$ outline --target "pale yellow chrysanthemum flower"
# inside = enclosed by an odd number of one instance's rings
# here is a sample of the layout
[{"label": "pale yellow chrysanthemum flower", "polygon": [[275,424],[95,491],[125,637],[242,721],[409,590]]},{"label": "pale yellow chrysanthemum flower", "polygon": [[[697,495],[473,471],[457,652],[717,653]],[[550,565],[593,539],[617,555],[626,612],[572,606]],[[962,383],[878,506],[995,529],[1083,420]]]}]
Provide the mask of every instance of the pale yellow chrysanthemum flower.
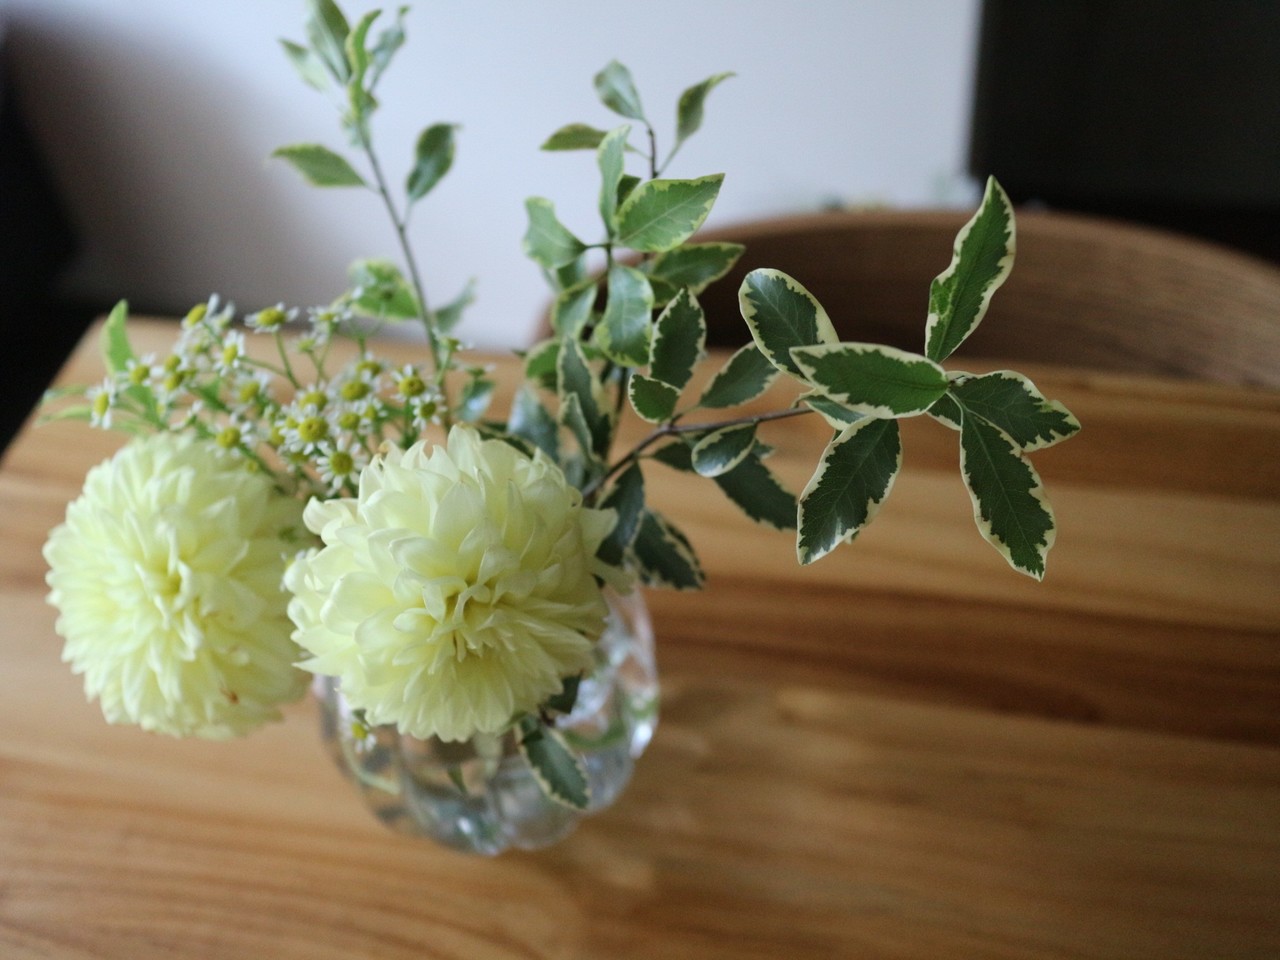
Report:
[{"label": "pale yellow chrysanthemum flower", "polygon": [[594,554],[615,523],[615,513],[584,507],[580,493],[568,484],[560,469],[540,453],[531,459],[502,441],[482,439],[472,427],[453,427],[444,446],[420,444],[380,456],[361,472],[358,497],[310,502],[304,515],[307,526],[321,537],[325,547],[293,562],[286,577],[297,642],[313,655],[300,665],[318,674],[339,677],[344,696],[374,724],[395,724],[408,735],[456,740],[500,732],[516,714],[532,710],[561,689],[564,678],[589,667],[608,611],[596,578],[614,574]]},{"label": "pale yellow chrysanthemum flower", "polygon": [[87,697],[98,699],[106,719],[172,735],[222,738],[242,734],[279,715],[278,704],[299,698],[306,690],[308,676],[294,666],[300,652],[293,642],[282,581],[287,555],[297,551],[281,535],[301,531],[301,503],[277,492],[268,480],[213,444],[169,433],[133,442],[88,473],[82,494],[68,506],[65,522],[53,531],[44,547],[50,601],[60,611],[56,628],[65,639],[63,657],[84,680]]}]

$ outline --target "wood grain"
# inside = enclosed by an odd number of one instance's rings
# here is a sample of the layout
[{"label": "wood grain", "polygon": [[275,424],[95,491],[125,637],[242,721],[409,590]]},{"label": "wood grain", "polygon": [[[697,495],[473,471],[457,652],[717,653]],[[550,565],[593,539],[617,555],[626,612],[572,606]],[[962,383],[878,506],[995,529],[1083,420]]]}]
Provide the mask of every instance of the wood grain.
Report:
[{"label": "wood grain", "polygon": [[[1280,394],[1044,368],[1029,372],[1085,422],[1080,438],[1036,458],[1060,516],[1061,532],[1043,585],[1020,579],[976,535],[954,465],[955,435],[933,424],[915,424],[906,439],[906,470],[880,518],[852,547],[800,570],[789,537],[750,527],[709,483],[653,469],[649,484],[698,545],[711,581],[702,595],[651,594],[665,694],[660,731],[623,800],[553,850],[475,860],[383,832],[321,751],[311,704],[290,707],[287,722],[231,745],[175,741],[106,725],[63,664],[44,593],[40,545],[91,464],[107,455],[119,438],[62,423],[25,432],[0,469],[0,719],[0,957],[8,958],[574,958],[1244,958],[1280,956]],[[777,468],[798,485],[826,437],[820,423],[804,420],[773,428]],[[93,379],[95,351],[82,349],[65,376]],[[162,346],[171,329],[147,325],[142,339]]]}]

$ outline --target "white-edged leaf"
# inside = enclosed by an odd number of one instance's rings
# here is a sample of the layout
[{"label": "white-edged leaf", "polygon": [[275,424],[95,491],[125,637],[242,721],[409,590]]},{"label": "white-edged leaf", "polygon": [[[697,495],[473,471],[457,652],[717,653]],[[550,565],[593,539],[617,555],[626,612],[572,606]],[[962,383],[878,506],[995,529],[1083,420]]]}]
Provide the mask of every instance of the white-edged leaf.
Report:
[{"label": "white-edged leaf", "polygon": [[654,327],[649,356],[650,376],[680,390],[688,383],[698,362],[704,357],[707,331],[704,313],[695,296],[688,289],[682,289],[659,315]]},{"label": "white-edged leaf", "polygon": [[713,478],[713,482],[753,521],[776,530],[791,530],[796,528],[797,518],[796,496],[785,488],[775,475],[764,463],[762,457],[763,451],[758,447],[730,470]]},{"label": "white-edged leaf", "polygon": [[608,132],[583,123],[570,123],[555,131],[541,144],[540,149],[545,151],[596,150]]},{"label": "white-edged leaf", "polygon": [[520,725],[519,749],[528,764],[544,794],[555,802],[577,810],[587,810],[591,799],[590,787],[582,761],[569,747],[560,732],[534,718],[526,718]]},{"label": "white-edged leaf", "polygon": [[585,244],[575,236],[557,219],[552,202],[544,198],[532,197],[525,200],[529,224],[523,239],[523,249],[527,255],[545,268],[554,269],[573,263],[586,248]]},{"label": "white-edged leaf", "polygon": [[629,552],[636,562],[641,581],[648,586],[669,588],[679,590],[696,590],[702,588],[705,578],[696,556],[687,538],[662,515],[645,509]]},{"label": "white-edged leaf", "polygon": [[1000,428],[1012,438],[1025,453],[1050,446],[1070,437],[1080,430],[1079,421],[1060,402],[1047,400],[1026,376],[1009,370],[1003,370],[984,375],[953,378],[950,392],[966,409]]},{"label": "white-edged leaf", "polygon": [[311,46],[334,78],[344,85],[350,77],[350,68],[347,61],[346,42],[350,29],[344,15],[334,0],[308,0],[309,14],[305,24],[307,36]]},{"label": "white-edged leaf", "polygon": [[630,119],[644,121],[645,119],[639,94],[629,70],[614,59],[602,69],[594,78],[594,87],[602,103],[612,111]]},{"label": "white-edged leaf", "polygon": [[733,72],[724,72],[712,76],[703,81],[688,88],[682,92],[677,105],[677,134],[676,145],[678,146],[699,129],[703,120],[705,100],[712,89],[725,80],[734,76]]},{"label": "white-edged leaf", "polygon": [[840,404],[871,416],[884,417],[908,416],[923,412],[947,392],[947,375],[939,365],[923,356],[883,345],[846,342],[791,349],[791,358],[805,379]]},{"label": "white-edged leaf", "polygon": [[792,348],[837,343],[839,338],[824,308],[800,283],[778,270],[763,267],[747,274],[739,290],[740,311],[760,352],[782,371],[803,377],[791,354]]},{"label": "white-edged leaf", "polygon": [[851,425],[835,436],[825,448],[816,470],[800,496],[798,514],[797,556],[801,564],[813,563],[843,543],[851,541],[865,525],[871,521],[891,489],[902,464],[902,449],[897,420],[866,418]]},{"label": "white-edged leaf", "polygon": [[277,148],[271,155],[288,161],[311,185],[327,187],[366,186],[365,181],[346,159],[328,148],[318,144],[294,144]]},{"label": "white-edged leaf", "polygon": [[579,409],[592,439],[589,449],[596,450],[603,437],[603,422],[606,418],[602,412],[597,399],[602,390],[595,374],[587,362],[580,343],[575,338],[563,337],[561,341],[557,362],[558,390],[562,405],[571,397],[577,400]]},{"label": "white-edged leaf", "polygon": [[931,284],[925,338],[925,354],[932,360],[942,362],[977,328],[988,308],[992,296],[1008,276],[1013,266],[1016,244],[1014,212],[1010,200],[994,178],[989,178],[981,205],[976,213],[961,229],[956,237],[951,264]]},{"label": "white-edged leaf", "polygon": [[626,552],[633,543],[644,511],[645,493],[643,475],[639,462],[634,462],[616,478],[600,505],[602,509],[613,509],[618,517],[612,530],[602,543],[597,553],[600,559],[613,566],[621,566]]},{"label": "white-edged leaf", "polygon": [[841,431],[866,417],[864,413],[848,408],[817,391],[810,391],[798,399],[820,415],[837,432]]},{"label": "white-edged leaf", "polygon": [[721,428],[703,437],[691,448],[691,462],[695,471],[701,476],[713,478],[721,476],[740,464],[751,452],[755,443],[756,424],[750,423]]},{"label": "white-edged leaf", "polygon": [[724,277],[734,266],[745,250],[742,244],[722,242],[684,244],[658,255],[651,264],[650,275],[655,280],[659,280],[675,288],[686,287],[694,294],[699,294],[711,283]]},{"label": "white-edged leaf", "polygon": [[753,342],[745,345],[734,353],[706,387],[698,404],[705,408],[725,408],[743,404],[763,394],[779,376],[779,368],[770,362]]},{"label": "white-edged leaf", "polygon": [[615,231],[620,185],[624,176],[625,150],[631,127],[626,124],[609,132],[600,142],[597,152],[597,162],[601,175],[601,184],[599,196],[599,211],[607,232],[611,238]]},{"label": "white-edged leaf", "polygon": [[532,346],[524,355],[524,375],[526,380],[552,391],[557,390],[559,378],[559,368],[560,338],[550,338]]},{"label": "white-edged leaf", "polygon": [[974,506],[975,522],[981,534],[1016,569],[1038,580],[1044,577],[1046,557],[1055,537],[1054,515],[1037,472],[1022,454],[1016,442],[1003,430],[976,414],[964,409],[960,437],[960,468]]},{"label": "white-edged leaf", "polygon": [[583,412],[578,394],[568,394],[562,398],[558,414],[558,422],[570,431],[577,443],[585,461],[594,463],[596,459],[594,449],[594,438]]},{"label": "white-edged leaf", "polygon": [[421,199],[440,181],[450,168],[454,159],[456,148],[454,133],[457,125],[441,123],[429,126],[421,133],[416,144],[414,166],[406,179],[406,192],[410,202]]},{"label": "white-edged leaf", "polygon": [[598,293],[596,281],[593,279],[561,291],[553,302],[550,313],[550,321],[553,329],[558,335],[576,338],[590,320]]},{"label": "white-edged leaf", "polygon": [[634,373],[629,377],[627,386],[629,400],[636,413],[644,420],[654,423],[663,423],[671,418],[679,398],[679,390],[664,382],[638,373]]},{"label": "white-edged leaf", "polygon": [[315,89],[323,91],[329,87],[329,77],[324,65],[317,55],[310,49],[294,42],[282,39],[280,42],[288,58],[303,81]]},{"label": "white-edged leaf", "polygon": [[600,349],[611,361],[626,366],[644,366],[648,361],[652,322],[653,296],[647,277],[637,269],[616,263],[607,273],[608,294],[604,313],[600,323],[595,329],[595,340]]},{"label": "white-edged leaf", "polygon": [[616,216],[616,241],[621,246],[641,252],[664,252],[682,244],[702,225],[715,202],[724,178],[722,173],[689,180],[659,179],[646,181],[635,188],[621,205]]},{"label": "white-edged leaf", "polygon": [[543,451],[555,462],[559,462],[559,430],[555,419],[540,401],[537,393],[526,383],[516,392],[507,424],[508,431],[514,435],[525,439]]}]

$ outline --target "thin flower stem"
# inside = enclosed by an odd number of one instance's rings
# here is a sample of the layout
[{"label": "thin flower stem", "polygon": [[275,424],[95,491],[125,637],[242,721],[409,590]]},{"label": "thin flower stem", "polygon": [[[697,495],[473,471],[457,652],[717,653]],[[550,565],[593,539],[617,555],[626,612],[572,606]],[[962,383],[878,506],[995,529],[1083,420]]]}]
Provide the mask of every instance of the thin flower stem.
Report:
[{"label": "thin flower stem", "polygon": [[608,480],[638,459],[643,451],[662,438],[695,432],[709,431],[750,424],[757,424],[809,414],[814,411],[807,407],[797,407],[717,421],[688,424],[677,424],[677,418],[656,428],[609,468],[603,475],[583,489],[583,496],[587,501],[598,492]]}]

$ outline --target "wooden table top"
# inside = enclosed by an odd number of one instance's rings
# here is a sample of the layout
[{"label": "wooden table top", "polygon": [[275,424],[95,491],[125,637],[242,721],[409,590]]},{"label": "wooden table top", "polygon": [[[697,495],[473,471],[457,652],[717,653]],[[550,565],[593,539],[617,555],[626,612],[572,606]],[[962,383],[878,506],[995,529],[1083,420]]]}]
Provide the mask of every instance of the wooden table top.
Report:
[{"label": "wooden table top", "polygon": [[[1042,585],[1016,575],[978,537],[955,465],[955,434],[933,423],[910,423],[904,472],[879,518],[856,544],[801,570],[790,537],[751,526],[708,482],[653,469],[650,484],[698,547],[710,579],[704,594],[651,594],[664,692],[659,732],[623,799],[550,851],[472,858],[383,831],[322,751],[310,702],[289,709],[287,721],[236,743],[176,741],[106,724],[60,659],[39,547],[92,466],[121,439],[71,423],[26,430],[4,458],[0,491],[0,958],[33,958],[561,958],[565,960],[857,957],[1129,958],[1280,957],[1280,393],[1021,366],[1084,422],[1081,437],[1035,457],[1060,517],[1059,538]],[[800,486],[828,432],[815,417],[773,425],[777,469]],[[64,378],[96,380],[96,346],[81,347]],[[143,346],[164,345],[172,328],[142,325]]]}]

